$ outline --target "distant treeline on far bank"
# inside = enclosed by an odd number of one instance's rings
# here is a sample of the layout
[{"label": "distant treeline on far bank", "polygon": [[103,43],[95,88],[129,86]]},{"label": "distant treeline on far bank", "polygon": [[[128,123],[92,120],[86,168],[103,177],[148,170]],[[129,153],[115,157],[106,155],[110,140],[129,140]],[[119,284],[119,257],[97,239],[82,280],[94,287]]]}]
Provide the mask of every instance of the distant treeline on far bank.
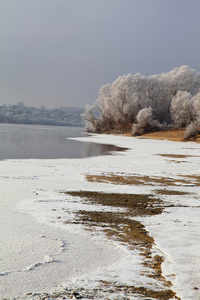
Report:
[{"label": "distant treeline on far bank", "polygon": [[84,111],[84,108],[72,107],[63,107],[52,109],[47,109],[43,106],[39,107],[40,108],[26,106],[23,102],[19,102],[15,105],[5,105],[0,106],[0,123],[4,123],[27,124],[49,125],[58,126],[72,126],[83,127],[83,120],[81,115]]}]

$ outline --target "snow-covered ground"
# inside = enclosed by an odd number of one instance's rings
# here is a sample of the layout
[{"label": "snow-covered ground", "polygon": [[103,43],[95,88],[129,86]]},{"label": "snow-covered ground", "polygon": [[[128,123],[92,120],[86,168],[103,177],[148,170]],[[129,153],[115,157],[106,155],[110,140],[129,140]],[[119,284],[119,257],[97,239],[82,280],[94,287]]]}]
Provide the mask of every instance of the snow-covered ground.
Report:
[{"label": "snow-covered ground", "polygon": [[[200,167],[200,145],[192,142],[183,143],[108,135],[92,135],[78,140],[117,145],[130,149],[125,152],[116,152],[110,155],[81,159],[27,160],[8,160],[0,161],[0,256],[0,297],[9,299],[16,298],[21,299],[25,298],[40,299],[40,293],[45,292],[64,291],[65,288],[75,290],[83,288],[89,290],[96,288],[100,290],[99,297],[111,299],[143,299],[141,295],[128,296],[125,291],[117,292],[113,286],[113,291],[107,294],[106,290],[101,289],[101,282],[111,282],[138,287],[144,286],[149,289],[162,289],[162,283],[145,275],[145,268],[142,264],[142,257],[138,250],[132,250],[116,241],[106,239],[104,233],[100,231],[96,234],[84,229],[81,224],[72,224],[75,212],[79,210],[98,210],[111,211],[117,208],[84,204],[79,198],[66,195],[61,191],[78,191],[82,190],[114,193],[155,194],[155,189],[164,189],[188,192],[186,195],[162,195],[158,196],[166,203],[171,204],[159,215],[135,218],[144,224],[149,233],[156,241],[152,251],[156,254],[162,254],[165,259],[162,265],[163,276],[173,284],[171,288],[180,299],[200,299],[200,187],[197,183]],[[99,175],[103,173],[138,175],[153,177],[173,178],[176,186],[162,187],[154,182],[148,185],[116,185],[109,183],[88,182],[85,177],[86,173]],[[187,155],[176,159],[159,154],[170,154]],[[183,184],[183,178],[187,178],[187,184]]]}]

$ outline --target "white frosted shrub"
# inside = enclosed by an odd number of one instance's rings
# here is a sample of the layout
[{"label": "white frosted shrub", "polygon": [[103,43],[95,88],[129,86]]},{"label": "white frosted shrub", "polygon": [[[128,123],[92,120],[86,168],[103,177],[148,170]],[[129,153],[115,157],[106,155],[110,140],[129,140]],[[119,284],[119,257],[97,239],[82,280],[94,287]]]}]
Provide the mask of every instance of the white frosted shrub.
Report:
[{"label": "white frosted shrub", "polygon": [[170,108],[171,116],[174,122],[176,127],[181,128],[186,126],[191,123],[191,122],[193,118],[193,109],[192,100],[191,102],[192,97],[191,93],[187,92],[178,91],[175,97],[172,98],[171,106]]},{"label": "white frosted shrub", "polygon": [[95,116],[95,106],[91,106],[87,105],[85,109],[84,115],[83,113],[82,116],[84,119],[86,123],[85,130],[86,132],[90,132],[93,133],[98,132],[98,122],[99,124],[98,116],[98,112]]},{"label": "white frosted shrub", "polygon": [[135,135],[143,134],[143,133],[152,131],[153,130],[160,130],[162,126],[157,120],[153,119],[153,111],[151,107],[146,107],[139,111],[139,112],[136,118],[137,122],[138,123],[134,123],[132,127],[132,134]]},{"label": "white frosted shrub", "polygon": [[157,75],[160,79],[168,85],[168,89],[175,94],[178,91],[185,91],[190,92],[193,96],[197,94],[199,92],[200,88],[200,73],[196,72],[195,70],[190,68],[187,66],[183,65],[183,66],[176,68],[173,69],[167,73],[162,73],[159,75]]},{"label": "white frosted shrub", "polygon": [[193,102],[193,105],[194,113],[197,117],[200,116],[200,92],[199,92],[192,98]]},{"label": "white frosted shrub", "polygon": [[186,127],[192,122],[194,122],[199,114],[200,108],[200,74],[186,66],[174,69],[167,73],[163,73],[158,75],[144,76],[137,74],[134,75],[130,74],[118,77],[112,84],[108,84],[100,88],[98,98],[93,106],[86,107],[86,112],[82,115],[86,123],[85,131],[98,133],[105,132],[123,132],[129,130],[132,126],[134,134],[139,134],[146,131],[167,128],[174,126],[178,128]]},{"label": "white frosted shrub", "polygon": [[188,139],[196,136],[200,131],[200,93],[199,91],[192,99],[193,109],[194,121],[189,124],[186,128],[185,134],[185,138]]},{"label": "white frosted shrub", "polygon": [[200,117],[198,117],[195,121],[190,123],[186,128],[186,130],[184,136],[187,139],[194,137],[198,134],[200,133]]},{"label": "white frosted shrub", "polygon": [[152,109],[151,107],[147,107],[143,109],[139,111],[139,112],[136,118],[139,125],[140,124],[142,126],[146,126],[146,124],[149,124],[153,122],[153,114]]}]

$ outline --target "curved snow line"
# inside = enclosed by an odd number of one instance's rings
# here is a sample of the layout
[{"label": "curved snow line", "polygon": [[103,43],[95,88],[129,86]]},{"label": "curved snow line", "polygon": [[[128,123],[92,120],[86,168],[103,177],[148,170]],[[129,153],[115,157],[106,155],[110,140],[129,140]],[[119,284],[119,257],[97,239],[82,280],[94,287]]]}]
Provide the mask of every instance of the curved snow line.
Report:
[{"label": "curved snow line", "polygon": [[44,260],[41,262],[37,262],[31,265],[24,269],[11,270],[0,273],[0,276],[6,276],[13,273],[18,273],[27,272],[31,271],[40,266],[55,262],[59,262],[55,260],[52,256],[47,254],[47,255],[44,256]]}]

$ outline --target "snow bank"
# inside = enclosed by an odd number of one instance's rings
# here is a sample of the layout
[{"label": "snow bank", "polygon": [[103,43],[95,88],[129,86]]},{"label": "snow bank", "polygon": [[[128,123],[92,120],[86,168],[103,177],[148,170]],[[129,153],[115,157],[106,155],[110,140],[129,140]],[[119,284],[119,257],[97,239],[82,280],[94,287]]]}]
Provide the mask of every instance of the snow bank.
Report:
[{"label": "snow bank", "polygon": [[[159,288],[161,284],[143,275],[144,268],[141,257],[137,251],[131,251],[125,246],[113,241],[105,239],[103,232],[99,231],[97,236],[88,231],[84,231],[82,224],[71,224],[77,210],[111,210],[115,208],[101,206],[87,205],[81,202],[79,198],[65,195],[60,191],[76,191],[80,190],[142,194],[155,194],[155,190],[162,188],[157,184],[141,185],[117,185],[86,181],[85,174],[97,174],[107,173],[136,175],[142,175],[171,178],[176,182],[176,186],[169,186],[170,190],[188,191],[188,195],[161,195],[164,201],[175,206],[166,208],[163,214],[150,217],[139,218],[155,240],[155,253],[162,253],[165,258],[163,265],[163,273],[173,284],[172,288],[181,299],[200,299],[200,256],[198,252],[200,225],[200,213],[199,209],[200,189],[191,177],[191,184],[185,185],[178,179],[199,174],[199,167],[200,159],[199,155],[200,145],[191,142],[183,143],[106,135],[93,135],[76,140],[116,145],[130,149],[124,152],[116,152],[110,155],[81,159],[31,160],[12,160],[0,161],[0,179],[1,247],[0,273],[1,277],[1,285],[0,296],[6,298],[25,297],[25,293],[34,293],[73,287],[93,288],[98,285],[100,280],[109,281],[114,280],[127,285],[142,286]],[[185,158],[164,157],[159,154],[177,154],[186,155]]]}]

